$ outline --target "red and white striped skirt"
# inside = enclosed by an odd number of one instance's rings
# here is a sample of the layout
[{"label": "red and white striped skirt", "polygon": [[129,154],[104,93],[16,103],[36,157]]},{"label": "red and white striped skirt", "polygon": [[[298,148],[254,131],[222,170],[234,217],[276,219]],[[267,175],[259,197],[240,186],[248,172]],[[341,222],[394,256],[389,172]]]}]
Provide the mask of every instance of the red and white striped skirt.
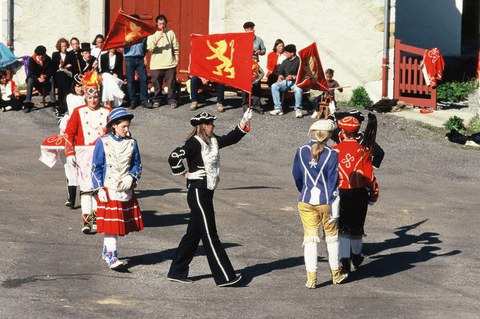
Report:
[{"label": "red and white striped skirt", "polygon": [[131,232],[143,230],[144,227],[140,209],[135,193],[134,192],[130,200],[124,202],[110,199],[108,195],[108,189],[105,190],[110,201],[107,203],[103,203],[97,200],[97,232],[110,234],[125,235]]}]

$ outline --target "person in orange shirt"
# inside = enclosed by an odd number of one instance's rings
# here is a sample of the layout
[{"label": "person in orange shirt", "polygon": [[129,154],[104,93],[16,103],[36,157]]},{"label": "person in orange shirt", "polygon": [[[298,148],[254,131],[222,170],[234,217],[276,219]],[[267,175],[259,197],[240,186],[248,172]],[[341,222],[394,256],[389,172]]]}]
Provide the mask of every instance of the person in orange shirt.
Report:
[{"label": "person in orange shirt", "polygon": [[272,84],[277,83],[278,76],[277,69],[280,64],[285,60],[285,56],[283,53],[283,49],[285,45],[282,39],[276,39],[273,49],[267,56],[267,73],[266,75],[267,79],[267,83],[270,88]]}]

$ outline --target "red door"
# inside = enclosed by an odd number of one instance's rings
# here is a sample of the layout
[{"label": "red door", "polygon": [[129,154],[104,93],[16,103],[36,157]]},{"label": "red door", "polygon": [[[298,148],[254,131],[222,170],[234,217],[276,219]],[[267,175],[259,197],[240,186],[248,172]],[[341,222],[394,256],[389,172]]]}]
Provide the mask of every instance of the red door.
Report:
[{"label": "red door", "polygon": [[168,20],[168,28],[173,30],[175,33],[180,45],[180,62],[177,71],[179,77],[186,78],[189,63],[190,43],[190,34],[194,33],[203,34],[208,34],[209,24],[209,0],[106,0],[106,14],[105,18],[106,30],[109,30],[111,24],[115,18],[116,14],[120,8],[127,14],[137,14],[146,22],[155,25],[155,17],[161,14],[165,15]]}]

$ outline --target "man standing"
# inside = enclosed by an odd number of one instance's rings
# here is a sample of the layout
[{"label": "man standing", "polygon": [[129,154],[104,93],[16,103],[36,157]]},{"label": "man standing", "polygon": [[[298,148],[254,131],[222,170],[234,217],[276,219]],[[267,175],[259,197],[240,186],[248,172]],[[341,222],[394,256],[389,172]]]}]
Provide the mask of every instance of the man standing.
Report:
[{"label": "man standing", "polygon": [[[145,54],[146,56],[146,39],[143,39],[143,41],[126,48],[124,48],[124,52],[127,84],[127,91],[130,103],[130,108],[133,109],[137,106],[136,102],[135,77],[135,72],[137,72],[139,84],[139,96],[142,107],[148,108],[152,107],[148,100],[147,76]],[[130,15],[136,19],[140,19],[140,15],[135,14]]]},{"label": "man standing", "polygon": [[269,113],[272,115],[283,115],[283,107],[281,103],[280,92],[288,90],[292,90],[295,98],[295,118],[303,118],[302,109],[302,89],[296,86],[296,78],[300,63],[298,56],[296,56],[296,47],[292,43],[284,47],[284,50],[286,58],[278,68],[278,74],[279,74],[277,82],[272,85],[271,89],[274,106],[274,110]]},{"label": "man standing", "polygon": [[[263,111],[261,107],[261,82],[257,80],[252,86],[252,109],[257,112],[263,114]],[[266,52],[266,48],[262,39],[254,34],[253,51],[253,60],[258,63],[260,55],[264,56]],[[255,24],[253,22],[249,21],[244,23],[243,27],[245,32],[255,32],[254,28]],[[242,91],[242,104],[245,110],[248,105],[248,94]]]},{"label": "man standing", "polygon": [[156,22],[158,31],[147,38],[147,49],[152,53],[150,62],[151,78],[154,88],[153,107],[159,107],[161,102],[162,94],[162,86],[164,79],[168,89],[168,97],[167,97],[170,108],[177,108],[177,100],[175,95],[176,77],[176,70],[179,60],[179,44],[173,31],[167,28],[167,18],[163,15],[156,16]]}]

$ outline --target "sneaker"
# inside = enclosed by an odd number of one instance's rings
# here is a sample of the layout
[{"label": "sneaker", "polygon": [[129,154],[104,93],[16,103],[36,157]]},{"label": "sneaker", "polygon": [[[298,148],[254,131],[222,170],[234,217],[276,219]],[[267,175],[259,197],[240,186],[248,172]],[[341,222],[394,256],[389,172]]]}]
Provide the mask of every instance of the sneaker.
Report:
[{"label": "sneaker", "polygon": [[300,109],[296,109],[295,112],[295,117],[298,118],[302,118],[303,116],[303,114],[301,110]]},{"label": "sneaker", "polygon": [[217,103],[216,106],[217,111],[220,112],[225,112],[225,108],[223,104],[221,103]]},{"label": "sneaker", "polygon": [[154,102],[152,106],[152,108],[159,108],[160,106],[160,102]]},{"label": "sneaker", "polygon": [[189,109],[193,111],[198,109],[198,103],[197,101],[193,101],[190,106]]},{"label": "sneaker", "polygon": [[171,103],[170,106],[171,109],[173,109],[177,108],[177,103]]},{"label": "sneaker", "polygon": [[317,111],[314,111],[311,116],[312,119],[315,119],[317,116]]},{"label": "sneaker", "polygon": [[278,115],[282,115],[284,114],[282,110],[283,109],[275,109],[269,112],[271,114],[269,115],[274,115],[274,116]]},{"label": "sneaker", "polygon": [[74,203],[72,202],[67,200],[65,203],[65,206],[70,208],[73,209],[74,207]]},{"label": "sneaker", "polygon": [[179,278],[168,276],[167,275],[168,280],[173,281],[171,282],[176,282],[186,284],[190,284],[194,282],[190,279],[186,278]]},{"label": "sneaker", "polygon": [[84,234],[88,234],[92,232],[92,219],[91,215],[84,214],[83,217],[83,224],[82,231]]},{"label": "sneaker", "polygon": [[115,259],[112,259],[112,263],[109,266],[109,268],[113,270],[117,270],[124,267],[126,264],[126,263],[122,261],[117,258],[113,258]]},{"label": "sneaker", "polygon": [[218,285],[219,287],[223,287],[232,286],[238,283],[242,278],[242,277],[243,276],[239,275],[237,276],[233,279],[225,283]]}]

